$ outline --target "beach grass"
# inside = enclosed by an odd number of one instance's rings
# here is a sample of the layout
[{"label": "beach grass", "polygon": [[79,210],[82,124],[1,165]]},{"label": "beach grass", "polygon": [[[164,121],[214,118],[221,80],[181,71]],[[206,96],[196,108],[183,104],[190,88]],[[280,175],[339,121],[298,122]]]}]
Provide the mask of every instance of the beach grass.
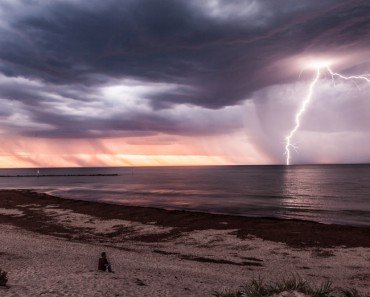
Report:
[{"label": "beach grass", "polygon": [[257,297],[280,296],[279,294],[286,292],[296,292],[312,297],[361,297],[361,296],[357,289],[353,288],[340,289],[334,290],[331,280],[327,280],[317,286],[307,281],[297,274],[295,274],[276,282],[266,282],[260,277],[252,279],[244,285],[240,286],[238,290],[234,291],[227,289],[220,291],[214,292],[213,296],[218,297]]}]

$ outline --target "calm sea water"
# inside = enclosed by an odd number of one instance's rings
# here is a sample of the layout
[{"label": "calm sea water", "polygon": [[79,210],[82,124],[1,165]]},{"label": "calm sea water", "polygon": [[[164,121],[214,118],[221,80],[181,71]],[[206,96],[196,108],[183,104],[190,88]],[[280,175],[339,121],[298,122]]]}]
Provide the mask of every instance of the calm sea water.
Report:
[{"label": "calm sea water", "polygon": [[[239,215],[302,219],[330,223],[370,226],[370,165],[310,165],[306,166],[226,166],[204,167],[161,167],[139,168],[77,168],[39,169],[41,174],[103,174],[118,173],[118,176],[41,177],[0,177],[0,188],[24,188],[33,189],[59,196],[94,201],[101,201],[129,205],[151,206],[172,209],[182,209]],[[37,169],[1,169],[0,175],[37,174]]]}]

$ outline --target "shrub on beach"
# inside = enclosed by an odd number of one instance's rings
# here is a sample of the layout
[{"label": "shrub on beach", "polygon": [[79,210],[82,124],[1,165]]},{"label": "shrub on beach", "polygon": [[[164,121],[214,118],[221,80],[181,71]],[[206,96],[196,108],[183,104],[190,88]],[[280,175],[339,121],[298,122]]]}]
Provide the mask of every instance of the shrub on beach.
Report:
[{"label": "shrub on beach", "polygon": [[4,271],[0,269],[0,286],[6,286],[8,280],[7,276],[7,272]]},{"label": "shrub on beach", "polygon": [[277,295],[283,292],[290,292],[295,291],[309,296],[320,297],[330,296],[321,294],[324,288],[329,288],[329,294],[330,294],[330,290],[331,284],[324,284],[318,289],[314,289],[309,283],[298,276],[293,275],[290,278],[284,279],[279,282],[268,284],[264,282],[262,278],[253,279],[244,285],[240,287],[238,291],[233,293],[229,292],[218,292],[214,293],[214,296],[219,297],[265,297],[270,296]]},{"label": "shrub on beach", "polygon": [[333,294],[334,290],[333,290],[331,281],[325,281],[319,287],[314,286],[302,278],[298,275],[294,275],[289,278],[284,279],[279,282],[268,284],[263,281],[260,277],[257,279],[253,279],[246,284],[242,286],[236,291],[225,290],[212,294],[216,297],[257,297],[280,296],[279,294],[286,292],[297,292],[305,295],[303,296],[320,297],[331,297],[335,296],[346,297],[359,297],[361,296],[356,289],[350,289],[340,290],[339,294]]}]

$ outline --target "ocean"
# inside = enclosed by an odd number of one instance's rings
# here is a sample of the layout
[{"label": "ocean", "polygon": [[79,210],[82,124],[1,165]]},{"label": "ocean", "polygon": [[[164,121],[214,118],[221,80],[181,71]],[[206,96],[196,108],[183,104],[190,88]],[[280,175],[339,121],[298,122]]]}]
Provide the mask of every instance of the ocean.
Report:
[{"label": "ocean", "polygon": [[[195,167],[157,167],[81,168],[0,169],[0,189],[34,189],[38,191],[62,197],[129,205],[156,207],[170,209],[179,209],[256,217],[271,217],[307,220],[320,222],[362,226],[370,226],[370,165],[301,165],[297,166],[217,166]],[[96,175],[117,174],[113,176],[53,176],[49,177],[44,175]],[[38,175],[44,176],[13,177],[17,175]]]}]

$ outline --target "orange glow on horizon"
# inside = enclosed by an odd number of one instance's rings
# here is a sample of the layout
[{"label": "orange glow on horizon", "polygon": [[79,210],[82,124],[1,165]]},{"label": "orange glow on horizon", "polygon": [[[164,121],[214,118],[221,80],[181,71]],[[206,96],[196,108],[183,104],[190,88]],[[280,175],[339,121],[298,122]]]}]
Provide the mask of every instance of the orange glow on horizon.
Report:
[{"label": "orange glow on horizon", "polygon": [[84,139],[68,140],[68,146],[65,139],[37,139],[20,137],[8,139],[2,146],[0,150],[0,168],[27,168],[50,167],[62,167],[139,166],[190,166],[213,165],[254,164],[262,164],[268,162],[267,158],[249,143],[244,140],[242,134],[236,134],[222,136],[194,137],[159,135],[143,138]]},{"label": "orange glow on horizon", "polygon": [[[121,154],[117,155],[99,154],[94,155],[82,154],[76,155],[62,155],[58,156],[52,155],[39,155],[38,157],[42,159],[55,159],[51,162],[37,161],[38,158],[32,155],[24,155],[22,159],[28,159],[31,161],[20,160],[16,157],[0,157],[1,168],[24,168],[47,167],[93,167],[106,166],[110,167],[131,166],[185,166],[208,165],[226,165],[230,163],[221,157],[213,156],[209,156],[189,155],[185,156],[167,155],[127,155]],[[64,161],[68,159],[71,161]]]}]

